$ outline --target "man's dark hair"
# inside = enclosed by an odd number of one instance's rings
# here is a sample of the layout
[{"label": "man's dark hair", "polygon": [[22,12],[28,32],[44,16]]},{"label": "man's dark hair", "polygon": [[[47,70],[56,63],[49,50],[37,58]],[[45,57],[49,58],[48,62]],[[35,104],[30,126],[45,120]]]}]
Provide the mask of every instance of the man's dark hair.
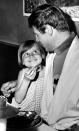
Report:
[{"label": "man's dark hair", "polygon": [[50,25],[54,28],[60,31],[71,31],[71,27],[68,27],[72,24],[68,25],[70,24],[68,22],[72,21],[70,16],[65,13],[59,8],[58,7],[46,4],[39,6],[32,12],[33,13],[29,16],[28,20],[29,26],[32,27],[34,26],[35,27],[40,31],[43,33],[45,32],[45,25],[49,24]]}]

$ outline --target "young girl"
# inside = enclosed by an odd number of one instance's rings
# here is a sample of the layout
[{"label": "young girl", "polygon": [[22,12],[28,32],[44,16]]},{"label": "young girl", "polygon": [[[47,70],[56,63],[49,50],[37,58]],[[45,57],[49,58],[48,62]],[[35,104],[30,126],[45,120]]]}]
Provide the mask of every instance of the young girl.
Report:
[{"label": "young girl", "polygon": [[43,93],[44,76],[45,68],[44,70],[45,65],[46,53],[44,49],[37,43],[33,40],[29,40],[27,41],[26,41],[22,44],[20,46],[18,52],[18,61],[21,66],[23,66],[23,68],[19,73],[18,77],[17,84],[14,97],[12,101],[12,105],[16,106],[17,107],[21,108],[22,111],[34,111],[38,113],[38,115],[41,111],[41,107],[40,106]]}]

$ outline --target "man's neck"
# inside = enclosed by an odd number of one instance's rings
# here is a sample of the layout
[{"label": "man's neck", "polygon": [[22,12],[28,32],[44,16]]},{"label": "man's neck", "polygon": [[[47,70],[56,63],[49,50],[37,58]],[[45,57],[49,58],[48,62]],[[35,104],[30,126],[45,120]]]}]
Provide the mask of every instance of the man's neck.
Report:
[{"label": "man's neck", "polygon": [[[67,33],[66,35],[66,33],[62,35],[61,34],[62,38],[60,36],[58,40],[59,40],[59,43],[57,44],[57,48],[54,49],[54,52],[58,53],[59,52],[60,53],[70,46],[70,45],[72,41],[75,36],[75,34],[73,32],[70,34]],[[58,37],[57,36],[57,38],[58,38]],[[65,45],[65,43],[66,43],[66,44]]]},{"label": "man's neck", "polygon": [[56,39],[57,37],[56,42],[56,48],[62,44],[65,40],[69,38],[71,34],[69,33],[71,32],[66,31],[64,32],[58,32],[56,35]]}]

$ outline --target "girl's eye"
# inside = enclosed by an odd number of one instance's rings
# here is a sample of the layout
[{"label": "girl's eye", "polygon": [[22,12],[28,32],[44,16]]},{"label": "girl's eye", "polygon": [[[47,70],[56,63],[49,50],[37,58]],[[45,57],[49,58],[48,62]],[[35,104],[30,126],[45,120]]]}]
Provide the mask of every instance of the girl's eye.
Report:
[{"label": "girl's eye", "polygon": [[25,58],[29,56],[29,53],[25,53],[23,57],[25,57]]},{"label": "girl's eye", "polygon": [[29,56],[29,53],[24,54],[27,56]]},{"label": "girl's eye", "polygon": [[40,54],[40,52],[36,50],[32,53],[35,54]]},{"label": "girl's eye", "polygon": [[35,54],[38,52],[36,51],[32,52]]}]

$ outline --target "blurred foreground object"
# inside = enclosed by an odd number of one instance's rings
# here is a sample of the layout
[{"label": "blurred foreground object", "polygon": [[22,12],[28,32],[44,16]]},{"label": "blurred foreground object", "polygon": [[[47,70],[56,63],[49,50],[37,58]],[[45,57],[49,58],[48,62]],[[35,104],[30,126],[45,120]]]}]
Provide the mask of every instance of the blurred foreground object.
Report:
[{"label": "blurred foreground object", "polygon": [[8,103],[6,98],[4,96],[0,96],[0,119],[5,119],[15,116],[19,113],[19,109],[12,106]]},{"label": "blurred foreground object", "polygon": [[7,103],[7,98],[6,100],[5,96],[0,96],[0,131],[6,131],[7,125],[7,118],[10,118],[16,115],[17,115],[17,114],[19,111],[17,108],[13,107]]},{"label": "blurred foreground object", "polygon": [[40,126],[42,122],[42,119],[36,112],[32,111],[26,111],[24,112],[20,112],[20,115],[18,115],[14,117],[7,119],[7,128],[10,129],[24,129],[36,127]]},{"label": "blurred foreground object", "polygon": [[0,131],[6,131],[6,127],[7,121],[6,119],[0,119]]}]

